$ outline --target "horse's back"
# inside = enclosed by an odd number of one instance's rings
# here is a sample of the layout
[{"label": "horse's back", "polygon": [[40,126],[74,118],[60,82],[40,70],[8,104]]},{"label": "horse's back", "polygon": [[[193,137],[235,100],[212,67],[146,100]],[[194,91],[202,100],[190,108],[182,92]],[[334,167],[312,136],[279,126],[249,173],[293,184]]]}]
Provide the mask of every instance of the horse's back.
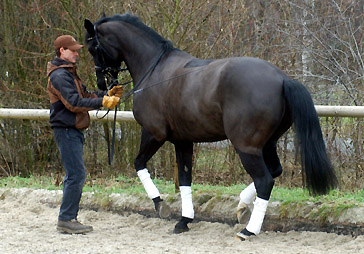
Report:
[{"label": "horse's back", "polygon": [[201,115],[201,112],[219,117],[223,120],[224,115],[231,111],[237,116],[243,117],[248,116],[252,117],[257,116],[268,111],[272,113],[276,110],[280,111],[283,100],[282,94],[283,84],[283,80],[286,76],[283,72],[273,65],[265,61],[256,58],[239,57],[235,58],[227,58],[210,62],[206,65],[196,68],[196,72],[186,76],[183,84],[176,88],[179,92],[181,103],[189,101],[189,105],[184,105],[191,115]]},{"label": "horse's back", "polygon": [[[222,103],[225,100],[231,100],[230,95],[239,100],[250,101],[254,104],[255,101],[265,100],[267,96],[279,97],[277,95],[282,93],[283,80],[286,76],[283,72],[273,65],[261,59],[248,57],[236,57],[214,60],[197,60],[189,61],[182,70],[178,69],[173,75],[177,76],[186,73],[185,77],[181,81],[183,84],[178,85],[178,82],[172,81],[175,87],[170,91],[180,91],[182,95],[199,100],[207,100],[212,101],[217,100]],[[186,66],[197,66],[194,68],[190,67],[186,68]],[[273,98],[268,98],[269,102]]]}]

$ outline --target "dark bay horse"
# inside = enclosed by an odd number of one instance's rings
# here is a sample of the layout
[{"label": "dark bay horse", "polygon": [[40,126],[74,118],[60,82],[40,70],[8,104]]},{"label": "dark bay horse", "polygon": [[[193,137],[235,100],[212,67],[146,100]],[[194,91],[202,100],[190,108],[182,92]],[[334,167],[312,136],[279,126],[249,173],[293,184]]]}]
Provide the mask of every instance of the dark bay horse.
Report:
[{"label": "dark bay horse", "polygon": [[193,142],[210,142],[229,139],[234,146],[245,169],[253,179],[253,183],[241,192],[237,215],[240,220],[248,213],[247,205],[255,203],[247,226],[238,235],[242,240],[259,233],[261,228],[275,178],[283,172],[276,150],[277,140],[294,124],[297,137],[300,143],[302,164],[307,186],[312,194],[324,194],[336,186],[336,176],[327,155],[318,118],[311,96],[305,87],[297,81],[290,79],[278,68],[267,62],[256,58],[240,57],[211,60],[198,59],[183,51],[173,47],[171,43],[163,38],[133,15],[125,14],[102,18],[94,24],[85,19],[86,43],[95,63],[99,88],[105,89],[104,78],[105,72],[109,72],[112,76],[117,76],[117,70],[124,61],[134,81],[133,96],[133,111],[135,119],[142,127],[140,150],[135,160],[135,167],[139,177],[149,197],[154,201],[155,207],[162,217],[167,208],[151,178],[147,169],[147,162],[167,140],[175,145],[182,204],[182,219],[175,225],[175,232],[180,233],[188,230],[187,224],[193,221],[194,215],[191,190]]}]

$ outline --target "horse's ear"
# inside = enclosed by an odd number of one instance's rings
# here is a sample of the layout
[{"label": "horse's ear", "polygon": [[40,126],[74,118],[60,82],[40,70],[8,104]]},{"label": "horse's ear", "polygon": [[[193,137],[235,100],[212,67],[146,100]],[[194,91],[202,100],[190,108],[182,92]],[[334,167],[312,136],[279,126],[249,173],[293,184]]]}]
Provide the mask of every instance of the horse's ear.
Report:
[{"label": "horse's ear", "polygon": [[89,35],[92,37],[95,35],[94,25],[93,24],[90,20],[86,19],[85,18],[84,25],[84,26]]},{"label": "horse's ear", "polygon": [[102,18],[105,18],[106,16],[105,11],[102,16]]}]

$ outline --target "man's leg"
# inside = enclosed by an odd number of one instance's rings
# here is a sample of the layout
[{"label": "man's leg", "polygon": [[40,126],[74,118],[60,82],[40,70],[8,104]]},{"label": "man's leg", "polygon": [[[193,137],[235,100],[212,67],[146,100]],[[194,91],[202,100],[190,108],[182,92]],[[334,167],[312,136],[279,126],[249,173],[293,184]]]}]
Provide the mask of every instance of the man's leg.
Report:
[{"label": "man's leg", "polygon": [[56,128],[54,132],[57,144],[60,152],[63,165],[65,170],[65,174],[63,192],[63,196],[58,219],[58,230],[68,233],[84,233],[92,231],[92,226],[85,226],[76,221],[79,209],[79,205],[82,194],[82,190],[86,176],[86,172],[83,160],[83,151],[84,137],[82,133],[76,129]]}]

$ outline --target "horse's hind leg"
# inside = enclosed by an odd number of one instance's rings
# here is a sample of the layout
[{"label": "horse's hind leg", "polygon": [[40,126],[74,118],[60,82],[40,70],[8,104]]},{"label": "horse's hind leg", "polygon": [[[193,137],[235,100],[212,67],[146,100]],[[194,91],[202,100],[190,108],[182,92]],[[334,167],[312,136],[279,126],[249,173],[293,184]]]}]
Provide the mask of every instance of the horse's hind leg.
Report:
[{"label": "horse's hind leg", "polygon": [[273,186],[274,182],[273,178],[266,165],[264,160],[263,155],[257,155],[245,153],[237,149],[237,151],[241,159],[243,165],[245,169],[250,175],[253,179],[257,194],[254,203],[254,207],[247,226],[242,231],[237,234],[242,240],[246,239],[250,236],[259,234],[263,221],[270,196]]},{"label": "horse's hind leg", "polygon": [[252,183],[247,186],[240,194],[240,198],[239,203],[237,209],[237,219],[240,224],[242,224],[246,223],[249,218],[250,218],[251,212],[249,208],[249,205],[253,203],[253,202],[256,197],[256,191],[255,186],[253,181]]},{"label": "horse's hind leg", "polygon": [[[266,143],[263,149],[263,155],[264,161],[269,171],[273,178],[280,176],[282,172],[282,168],[277,152],[276,147],[277,141],[271,140]],[[245,223],[249,218],[251,212],[248,205],[252,204],[256,196],[256,191],[255,186],[253,181],[249,186],[244,189],[240,194],[240,200],[237,209],[237,218],[239,223]]]},{"label": "horse's hind leg", "polygon": [[181,233],[189,230],[187,224],[193,221],[194,215],[194,211],[192,199],[192,192],[191,188],[192,178],[192,164],[193,146],[193,142],[175,142],[176,157],[178,166],[178,174],[180,191],[181,195],[182,205],[182,218],[175,226],[174,233]]},{"label": "horse's hind leg", "polygon": [[277,141],[271,140],[266,143],[263,149],[263,155],[265,163],[267,167],[273,178],[275,178],[281,175],[282,173],[282,166],[279,159],[276,146],[277,146]]},{"label": "horse's hind leg", "polygon": [[151,158],[164,143],[158,141],[150,134],[143,128],[141,138],[140,149],[138,154],[134,162],[135,168],[140,179],[149,197],[153,200],[156,210],[161,218],[169,217],[170,213],[170,209],[168,205],[160,198],[160,193],[159,191],[153,182],[148,171],[147,167],[147,163]]}]

